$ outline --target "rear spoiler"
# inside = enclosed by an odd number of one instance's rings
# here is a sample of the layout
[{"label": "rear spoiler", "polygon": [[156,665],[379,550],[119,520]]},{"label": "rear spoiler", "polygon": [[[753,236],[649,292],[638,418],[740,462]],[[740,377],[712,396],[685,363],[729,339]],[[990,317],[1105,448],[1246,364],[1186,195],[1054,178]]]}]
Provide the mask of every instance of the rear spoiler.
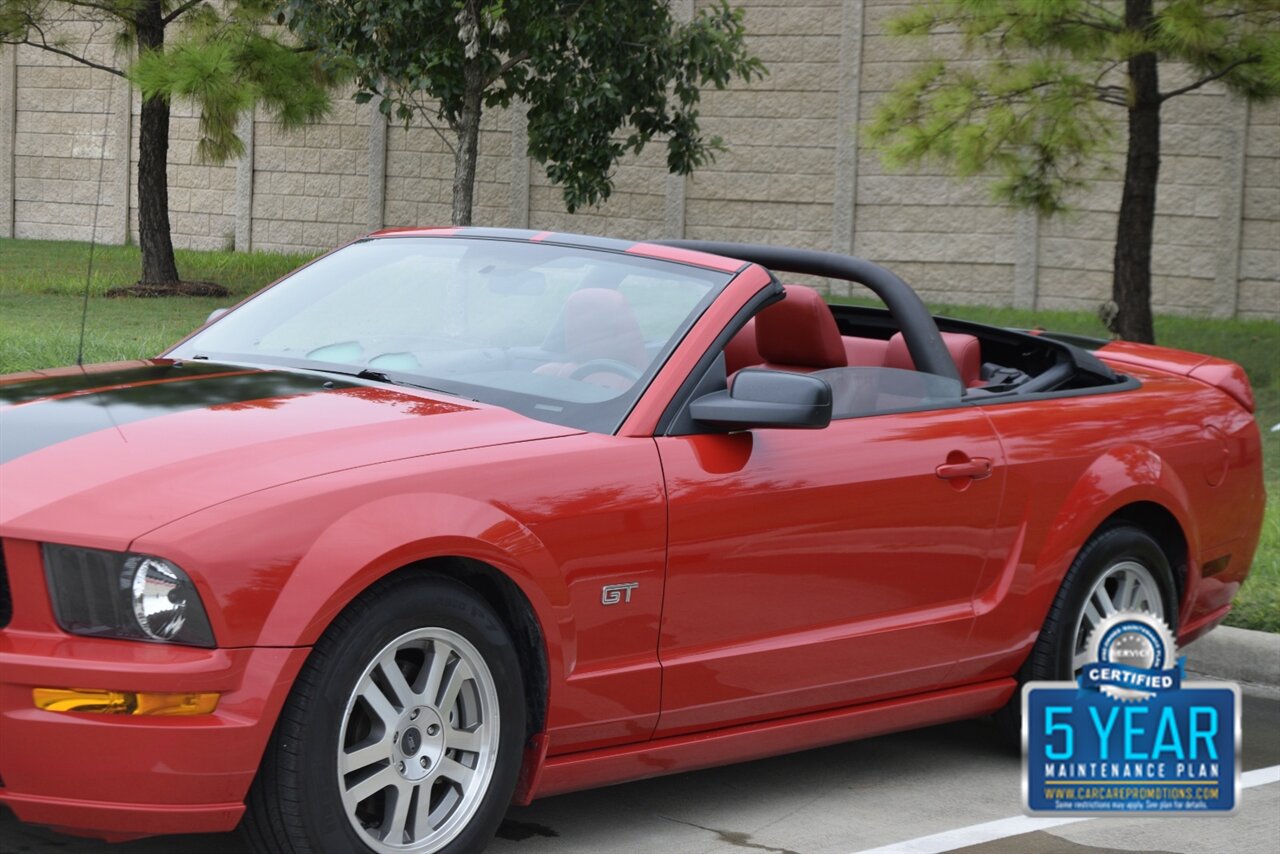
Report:
[{"label": "rear spoiler", "polygon": [[1247,374],[1241,366],[1231,361],[1201,354],[1156,346],[1122,341],[1112,341],[1097,351],[1098,356],[1108,361],[1148,368],[1193,379],[1220,390],[1234,399],[1250,413],[1256,412],[1256,402]]}]

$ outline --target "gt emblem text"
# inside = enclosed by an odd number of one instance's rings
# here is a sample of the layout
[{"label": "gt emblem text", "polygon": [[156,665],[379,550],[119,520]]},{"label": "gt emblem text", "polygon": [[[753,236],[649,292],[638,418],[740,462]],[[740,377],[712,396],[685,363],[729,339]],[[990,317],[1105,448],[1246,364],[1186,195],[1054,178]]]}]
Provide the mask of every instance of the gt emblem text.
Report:
[{"label": "gt emblem text", "polygon": [[632,591],[639,586],[637,581],[619,584],[605,585],[602,589],[601,603],[604,605],[613,605],[623,602],[629,603],[631,600]]}]

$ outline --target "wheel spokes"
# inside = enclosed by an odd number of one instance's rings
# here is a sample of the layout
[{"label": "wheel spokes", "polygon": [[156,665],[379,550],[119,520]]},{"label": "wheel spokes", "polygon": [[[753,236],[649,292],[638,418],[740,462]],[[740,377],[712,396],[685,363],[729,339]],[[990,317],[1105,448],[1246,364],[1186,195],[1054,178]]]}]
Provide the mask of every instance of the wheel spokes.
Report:
[{"label": "wheel spokes", "polygon": [[455,783],[461,791],[466,791],[475,773],[473,769],[467,767],[451,758],[445,758],[440,763],[436,776]]},{"label": "wheel spokes", "polygon": [[450,727],[445,743],[448,748],[470,753],[478,753],[481,749],[487,736],[484,726],[482,725],[472,730],[467,730]]},{"label": "wheel spokes", "polygon": [[433,704],[446,716],[457,702],[458,696],[464,684],[474,678],[470,669],[462,660],[458,659],[445,675],[438,702]]},{"label": "wheel spokes", "polygon": [[403,844],[412,840],[415,831],[409,824],[413,817],[410,811],[418,789],[417,784],[401,783],[395,787],[394,793],[389,794],[382,829],[382,841],[394,844]]},{"label": "wheel spokes", "polygon": [[424,665],[414,686],[415,692],[426,704],[436,706],[449,661],[451,657],[448,649],[440,643],[433,643],[431,657]]},{"label": "wheel spokes", "polygon": [[415,841],[436,828],[430,821],[430,797],[431,785],[429,781],[415,785],[413,793],[406,828],[410,841]]},{"label": "wheel spokes", "polygon": [[1093,601],[1101,612],[1103,618],[1108,617],[1115,613],[1117,609],[1113,599],[1108,595],[1104,586],[1099,586],[1095,591]]},{"label": "wheel spokes", "polygon": [[345,752],[341,754],[339,769],[343,775],[351,774],[383,761],[389,762],[391,743],[389,732],[384,732],[381,738]]},{"label": "wheel spokes", "polygon": [[1071,661],[1072,673],[1077,673],[1092,659],[1089,644],[1090,637],[1103,621],[1121,611],[1146,611],[1163,619],[1165,610],[1159,586],[1147,567],[1137,561],[1129,559],[1120,561],[1108,568],[1095,582],[1081,609]]},{"label": "wheel spokes", "polygon": [[370,713],[374,716],[384,729],[390,731],[394,729],[399,716],[399,710],[395,708],[387,698],[381,688],[371,680],[366,679],[366,683],[359,692],[359,696],[365,703]]},{"label": "wheel spokes", "polygon": [[1104,618],[1104,615],[1091,599],[1085,606],[1083,615],[1081,628],[1082,640],[1087,640],[1088,635],[1092,629],[1101,623]]},{"label": "wheel spokes", "polygon": [[378,670],[392,695],[392,701],[397,711],[401,711],[413,704],[415,693],[403,674],[398,663],[395,658],[395,650],[383,657],[378,664]]},{"label": "wheel spokes", "polygon": [[465,637],[441,628],[425,628],[404,634],[373,657],[348,700],[336,763],[340,793],[348,819],[374,852],[398,854],[407,846],[428,848],[452,837],[480,805],[496,764],[500,727],[497,691],[486,661]]},{"label": "wheel spokes", "polygon": [[1135,573],[1126,571],[1122,576],[1118,585],[1115,600],[1118,610],[1128,610],[1133,608],[1135,598],[1140,591],[1140,580]]},{"label": "wheel spokes", "polygon": [[400,778],[393,767],[388,766],[377,771],[346,789],[345,796],[349,804],[353,806],[364,801],[387,788],[397,786],[400,782]]}]

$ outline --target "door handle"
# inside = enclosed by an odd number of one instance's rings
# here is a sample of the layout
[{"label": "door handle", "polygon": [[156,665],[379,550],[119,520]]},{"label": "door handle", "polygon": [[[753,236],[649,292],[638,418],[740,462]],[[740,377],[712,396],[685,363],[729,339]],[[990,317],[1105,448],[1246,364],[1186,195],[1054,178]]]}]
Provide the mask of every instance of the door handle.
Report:
[{"label": "door handle", "polygon": [[992,461],[988,458],[977,457],[957,462],[948,463],[937,466],[936,471],[937,477],[944,479],[951,479],[968,478],[976,480],[985,478],[990,476],[992,472]]}]

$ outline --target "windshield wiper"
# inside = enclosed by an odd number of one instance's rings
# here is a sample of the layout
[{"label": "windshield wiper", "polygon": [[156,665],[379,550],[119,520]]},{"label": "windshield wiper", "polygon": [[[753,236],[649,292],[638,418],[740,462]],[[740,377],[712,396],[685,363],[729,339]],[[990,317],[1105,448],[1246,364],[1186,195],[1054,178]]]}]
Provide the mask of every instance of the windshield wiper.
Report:
[{"label": "windshield wiper", "polygon": [[400,384],[385,373],[367,368],[357,371],[341,370],[337,368],[323,367],[317,367],[307,364],[303,369],[319,372],[368,380],[390,384]]},{"label": "windshield wiper", "polygon": [[[293,364],[282,364],[283,367],[294,367],[317,372],[349,377],[394,385],[410,387],[476,402],[477,399],[451,391],[392,377],[387,373],[366,367],[358,371],[342,370],[336,367],[320,367],[311,363],[301,365]],[[219,357],[219,362],[229,363]]]},{"label": "windshield wiper", "polygon": [[[450,391],[402,379],[396,379],[381,371],[365,368],[354,374],[347,374],[357,378],[395,385],[405,386],[449,396],[457,397],[475,402],[476,399]],[[332,371],[336,373],[343,373],[338,371]]]}]

